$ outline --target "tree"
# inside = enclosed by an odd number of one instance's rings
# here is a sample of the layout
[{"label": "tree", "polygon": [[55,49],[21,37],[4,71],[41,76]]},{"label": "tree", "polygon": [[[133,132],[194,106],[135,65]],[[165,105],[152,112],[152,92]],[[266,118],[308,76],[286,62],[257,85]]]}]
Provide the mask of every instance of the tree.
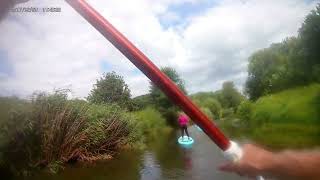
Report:
[{"label": "tree", "polygon": [[193,94],[190,96],[192,100],[195,104],[201,108],[203,108],[207,110],[205,111],[210,111],[210,113],[206,113],[206,114],[211,116],[209,117],[215,120],[222,118],[221,117],[221,112],[222,108],[220,103],[217,99],[216,95],[212,92],[200,92]]},{"label": "tree", "polygon": [[248,78],[246,84],[245,92],[249,95],[250,99],[255,100],[264,95],[281,91],[292,87],[306,84],[309,80],[308,75],[306,75],[307,70],[303,68],[306,62],[302,54],[300,39],[295,37],[287,38],[282,42],[280,43],[273,44],[268,48],[263,49],[258,51],[251,55],[249,59],[248,72]]},{"label": "tree", "polygon": [[[156,108],[160,111],[170,124],[174,124],[178,109],[177,108],[166,96],[154,83],[150,82],[150,91],[149,89],[151,99]],[[185,94],[186,92],[184,82],[179,75],[175,69],[170,67],[165,67],[161,68],[161,71],[169,77]]]},{"label": "tree", "polygon": [[132,105],[130,97],[131,97],[130,89],[129,89],[122,76],[118,75],[113,71],[114,72],[104,74],[100,79],[99,78],[91,91],[91,92],[87,99],[89,102],[94,103],[115,103],[121,106],[122,107],[130,108],[131,104]]},{"label": "tree", "polygon": [[313,82],[320,82],[320,7],[320,3],[306,18],[299,31],[298,37],[294,37],[286,38],[283,42],[274,44],[267,48],[258,51],[249,57],[248,74],[248,78],[246,82],[246,86],[245,91],[249,96],[251,100],[255,100],[262,96],[272,93],[278,92],[293,87],[309,84]]},{"label": "tree", "polygon": [[150,95],[151,94],[144,94],[146,95],[141,95],[136,97],[132,99],[135,111],[136,110],[141,110],[148,107],[151,103],[152,105],[152,101]]},{"label": "tree", "polygon": [[249,97],[254,100],[262,96],[271,92],[275,86],[275,81],[282,79],[284,79],[281,71],[285,71],[286,67],[285,66],[286,63],[284,62],[286,59],[279,55],[280,44],[272,44],[269,48],[263,49],[256,52],[249,58],[248,73],[248,78],[246,82],[246,93],[248,93]]},{"label": "tree", "polygon": [[244,98],[242,94],[236,89],[233,82],[231,81],[226,81],[225,83],[224,81],[222,88],[220,98],[221,104],[226,108],[231,108],[236,109],[237,107],[241,102]]},{"label": "tree", "polygon": [[297,36],[301,39],[301,43],[306,62],[302,65],[305,65],[299,67],[304,67],[304,69],[309,76],[311,81],[315,81],[320,82],[320,28],[320,4],[318,4],[315,10],[312,10],[306,17],[304,22],[299,30],[299,36]]},{"label": "tree", "polygon": [[[203,108],[209,111],[210,111],[210,118],[214,119],[215,120],[220,119],[221,113],[222,108],[220,103],[219,102],[219,101],[214,98],[210,97],[207,98],[202,100],[195,98],[192,99],[195,104],[201,108]],[[207,115],[209,114],[207,113],[206,113]]]}]

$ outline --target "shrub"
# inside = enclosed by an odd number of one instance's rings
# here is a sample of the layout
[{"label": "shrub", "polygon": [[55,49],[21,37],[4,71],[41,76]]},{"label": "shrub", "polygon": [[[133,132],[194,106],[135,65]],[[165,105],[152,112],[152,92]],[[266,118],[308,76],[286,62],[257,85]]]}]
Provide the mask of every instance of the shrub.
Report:
[{"label": "shrub", "polygon": [[27,101],[21,100],[15,97],[0,97],[0,115],[1,119],[0,124],[0,174],[8,176],[12,173],[18,173],[23,168],[27,166],[29,158],[33,155],[28,151],[30,151],[33,143],[32,135],[31,122],[29,116],[30,110],[30,105]]},{"label": "shrub", "polygon": [[209,115],[211,119],[220,119],[221,117],[221,113],[222,109],[221,105],[218,100],[217,100],[214,98],[208,96],[207,98],[203,97],[206,95],[201,94],[201,96],[198,95],[193,97],[192,99],[194,103],[198,105],[199,107],[204,108],[210,111],[210,115]]},{"label": "shrub", "polygon": [[237,115],[241,120],[246,122],[249,123],[251,118],[252,110],[252,103],[250,101],[246,100],[247,101],[242,101],[238,107],[237,110],[236,115],[237,113]]},{"label": "shrub", "polygon": [[130,137],[132,131],[136,130],[134,118],[129,114],[122,110],[119,106],[115,105],[99,105],[91,104],[87,112],[88,123],[88,127],[86,130],[89,140],[86,145],[86,150],[90,152],[94,155],[98,154],[109,153],[122,145],[134,140],[132,136]]},{"label": "shrub", "polygon": [[39,142],[40,150],[40,163],[44,165],[57,161],[67,162],[72,159],[78,156],[81,150],[81,145],[87,141],[88,141],[87,137],[84,131],[87,127],[85,114],[87,110],[87,106],[80,106],[67,101],[67,95],[63,92],[57,92],[51,95],[48,95],[44,93],[35,94],[32,100],[33,110],[32,114],[33,130]]},{"label": "shrub", "polygon": [[221,117],[224,119],[228,119],[233,118],[234,114],[234,112],[233,108],[228,108],[230,109],[223,109],[221,112]]},{"label": "shrub", "polygon": [[274,94],[260,98],[252,106],[252,112],[251,121],[254,128],[251,128],[251,132],[252,138],[259,142],[276,148],[295,147],[300,148],[319,145],[320,132],[319,119],[320,121],[319,104],[319,100],[320,84],[314,84],[304,87],[294,88]]},{"label": "shrub", "polygon": [[221,112],[222,108],[220,102],[213,98],[210,98],[208,99],[202,103],[203,107],[209,108],[207,109],[210,110],[211,114],[212,114],[212,118],[216,119],[220,119],[221,117]]},{"label": "shrub", "polygon": [[67,100],[67,96],[66,91],[58,91],[52,94],[38,93],[33,95],[32,99],[28,102],[12,98],[7,99],[1,98],[0,100],[7,104],[0,103],[3,109],[7,108],[6,113],[1,111],[7,119],[1,119],[0,140],[0,170],[8,169],[16,174],[32,167],[46,167],[55,172],[61,164],[78,160],[90,161],[96,159],[104,154],[110,154],[120,146],[138,141],[141,137],[137,131],[138,124],[134,117],[126,112],[116,105],[101,105],[89,104],[82,100]]},{"label": "shrub", "polygon": [[113,71],[105,74],[99,79],[97,79],[96,84],[94,84],[93,88],[87,98],[88,101],[92,103],[102,104],[105,103],[115,103],[124,108],[130,109],[130,111],[133,107],[132,108],[131,92],[128,86],[124,80],[123,77],[117,74]]},{"label": "shrub", "polygon": [[138,96],[132,99],[134,110],[141,110],[152,104],[152,102],[150,94],[146,94],[144,95]]},{"label": "shrub", "polygon": [[165,127],[166,125],[166,121],[163,117],[160,112],[159,112],[153,108],[149,107],[146,108],[146,109],[139,111],[135,112],[134,114],[137,119],[138,127],[141,131],[142,129],[143,134],[150,137],[155,137],[155,136],[160,129]]}]

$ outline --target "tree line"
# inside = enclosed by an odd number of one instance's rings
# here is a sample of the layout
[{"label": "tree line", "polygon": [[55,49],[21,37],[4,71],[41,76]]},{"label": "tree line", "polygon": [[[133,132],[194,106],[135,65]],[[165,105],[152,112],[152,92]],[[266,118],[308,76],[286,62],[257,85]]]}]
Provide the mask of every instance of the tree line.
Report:
[{"label": "tree line", "polygon": [[318,5],[315,10],[312,10],[306,17],[298,32],[298,37],[289,37],[280,43],[275,43],[267,48],[259,50],[251,55],[249,59],[248,72],[248,78],[245,85],[245,91],[251,100],[257,100],[259,97],[281,91],[290,88],[310,84],[316,82],[320,83],[320,5]]}]

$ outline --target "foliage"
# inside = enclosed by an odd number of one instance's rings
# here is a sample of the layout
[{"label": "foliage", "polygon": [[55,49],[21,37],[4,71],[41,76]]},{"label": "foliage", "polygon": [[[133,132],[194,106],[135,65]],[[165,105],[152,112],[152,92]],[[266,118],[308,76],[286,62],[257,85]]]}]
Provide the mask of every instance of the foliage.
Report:
[{"label": "foliage", "polygon": [[229,120],[233,118],[234,118],[234,110],[231,108],[224,108],[226,109],[222,109],[221,114],[221,118],[224,120]]},{"label": "foliage", "polygon": [[247,124],[248,124],[251,118],[253,105],[252,104],[250,101],[246,100],[247,101],[242,101],[240,105],[238,106],[237,111],[236,113],[239,118],[247,122]]},{"label": "foliage", "polygon": [[194,103],[196,103],[200,108],[205,109],[210,111],[210,115],[212,119],[219,119],[224,118],[224,119],[228,118],[229,119],[233,117],[234,116],[234,112],[237,108],[239,105],[245,98],[235,87],[233,82],[227,81],[223,83],[223,85],[222,89],[215,92],[201,92],[194,94],[190,95],[190,96]]},{"label": "foliage", "polygon": [[290,38],[280,43],[276,44],[272,44],[269,48],[258,51],[252,55],[249,59],[249,64],[248,69],[249,75],[246,84],[246,91],[252,100],[255,100],[261,96],[276,92],[292,87],[296,85],[301,85],[307,82],[306,76],[304,71],[297,70],[297,65],[299,61],[303,60],[303,58],[299,52],[299,40],[296,38]]},{"label": "foliage", "polygon": [[236,89],[233,82],[231,81],[227,81],[225,82],[224,82],[222,87],[221,94],[220,98],[219,98],[223,107],[228,108],[232,108],[236,109],[237,107],[241,102],[244,98],[240,92]]},{"label": "foliage", "polygon": [[302,147],[319,145],[320,131],[319,95],[320,89],[320,84],[315,84],[296,88],[294,88],[260,98],[256,102],[252,104],[246,101],[241,104],[238,109],[238,114],[241,119],[247,123],[245,128],[249,128],[246,134],[248,134],[255,140],[266,145],[278,148],[289,147]]},{"label": "foliage", "polygon": [[141,139],[141,132],[138,128],[138,121],[130,114],[129,114],[116,105],[109,105],[105,104],[101,105],[91,104],[81,100],[67,100],[67,93],[64,91],[59,91],[52,94],[40,93],[34,94],[30,102],[13,98],[1,98],[1,107],[7,111],[1,111],[6,119],[1,119],[0,140],[0,163],[1,167],[0,170],[7,169],[15,173],[23,172],[23,170],[33,167],[47,167],[55,172],[58,168],[59,164],[80,160],[85,161],[91,161],[104,154],[109,154],[118,148],[126,144],[132,144]]},{"label": "foliage", "polygon": [[216,99],[217,98],[215,94],[212,92],[198,92],[190,95],[191,99],[196,100],[202,101],[207,99],[208,98],[212,98]]},{"label": "foliage", "polygon": [[305,58],[306,62],[305,63],[307,69],[303,68],[309,71],[305,71],[311,76],[311,81],[315,81],[320,82],[319,76],[320,74],[320,64],[319,62],[320,56],[319,52],[320,48],[320,27],[319,29],[320,23],[320,5],[319,3],[315,10],[312,10],[307,17],[306,17],[304,22],[299,30],[299,37],[301,40],[301,44]]},{"label": "foliage", "polygon": [[273,44],[268,48],[260,50],[251,55],[249,59],[248,73],[249,75],[246,84],[246,92],[249,96],[251,100],[255,100],[262,96],[284,90],[293,87],[309,84],[313,82],[320,82],[320,57],[319,53],[320,47],[320,32],[319,28],[320,20],[320,4],[306,18],[299,31],[298,37],[285,38],[284,42]]},{"label": "foliage", "polygon": [[31,110],[28,102],[24,100],[21,100],[15,97],[1,97],[0,100],[0,163],[0,173],[4,175],[9,176],[13,173],[17,173],[20,169],[25,167],[27,164],[30,156],[28,152],[30,146],[32,139],[28,139],[29,136],[32,136],[31,125],[28,115]]},{"label": "foliage", "polygon": [[133,117],[122,110],[119,106],[115,105],[101,105],[91,104],[88,109],[86,115],[88,122],[88,126],[86,130],[85,130],[89,140],[86,144],[86,150],[90,152],[94,155],[99,154],[109,153],[119,147],[129,142],[133,142],[136,138],[132,132],[137,130],[136,122]]},{"label": "foliage", "polygon": [[136,112],[134,114],[137,119],[138,127],[138,129],[141,129],[146,137],[156,137],[156,136],[158,133],[158,131],[165,127],[166,122],[164,118],[163,119],[162,114],[155,109],[150,107],[148,107],[144,109]]},{"label": "foliage", "polygon": [[104,74],[100,79],[98,79],[87,99],[90,101],[88,102],[101,104],[102,103],[115,103],[121,106],[121,107],[125,107],[130,109],[132,107],[132,103],[130,98],[131,96],[130,90],[128,86],[124,81],[122,76],[118,75],[113,71],[114,72]]},{"label": "foliage", "polygon": [[217,99],[216,101],[216,99],[212,92],[199,92],[201,93],[197,93],[190,96],[193,102],[205,111],[208,116],[212,119],[216,120],[221,118],[221,113],[222,109],[221,105]]},{"label": "foliage", "polygon": [[[162,93],[160,89],[154,85],[151,81],[150,83],[150,89],[149,91],[152,102],[165,118],[169,124],[174,125],[176,125],[176,121],[178,108],[168,99],[164,93]],[[179,75],[176,70],[170,67],[165,67],[161,68],[161,71],[169,77],[185,94],[186,92],[184,82]]]},{"label": "foliage", "polygon": [[141,110],[152,104],[152,100],[151,99],[150,94],[146,94],[144,95],[138,96],[132,99],[135,111],[136,110]]},{"label": "foliage", "polygon": [[51,95],[48,95],[44,93],[35,94],[32,100],[33,111],[31,115],[32,129],[35,134],[36,142],[39,143],[39,163],[46,165],[56,161],[67,162],[70,160],[79,156],[81,145],[88,140],[84,131],[87,125],[85,115],[86,111],[86,107],[75,106],[67,101],[67,94],[63,92],[57,92]]},{"label": "foliage", "polygon": [[319,84],[312,85],[303,87],[295,88],[261,98],[254,104],[254,111],[252,117],[255,122],[299,122],[303,121],[303,123],[313,123],[318,122],[319,118],[317,114],[318,114],[318,109],[314,108],[316,107],[315,100],[320,90]]}]

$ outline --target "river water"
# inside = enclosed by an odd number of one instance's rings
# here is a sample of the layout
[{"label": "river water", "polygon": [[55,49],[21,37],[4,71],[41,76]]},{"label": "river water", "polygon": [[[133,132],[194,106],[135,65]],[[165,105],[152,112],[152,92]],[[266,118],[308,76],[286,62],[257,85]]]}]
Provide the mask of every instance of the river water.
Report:
[{"label": "river water", "polygon": [[245,178],[232,174],[221,172],[216,168],[225,161],[219,149],[205,134],[194,127],[190,127],[189,130],[192,137],[194,138],[195,142],[191,148],[187,149],[180,147],[177,143],[178,132],[172,132],[168,134],[159,134],[158,140],[151,143],[148,146],[145,151],[124,151],[115,156],[112,160],[97,163],[94,165],[87,165],[79,164],[66,167],[63,171],[55,175],[42,173],[29,178],[39,180],[91,180],[109,180],[113,179],[118,180],[150,180],[175,179],[198,180],[202,180],[213,179],[217,180],[221,179],[226,180],[240,180]]}]

